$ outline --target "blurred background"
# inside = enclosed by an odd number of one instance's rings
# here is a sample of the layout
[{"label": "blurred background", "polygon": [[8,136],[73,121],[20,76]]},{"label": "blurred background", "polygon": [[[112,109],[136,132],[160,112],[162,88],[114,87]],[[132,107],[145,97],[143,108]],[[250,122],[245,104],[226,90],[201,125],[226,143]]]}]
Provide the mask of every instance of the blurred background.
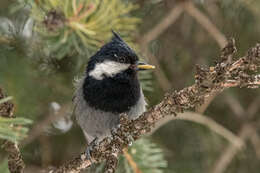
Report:
[{"label": "blurred background", "polygon": [[[72,99],[74,89],[73,82],[84,73],[88,59],[100,46],[109,41],[112,35],[111,29],[117,31],[138,53],[139,57],[157,66],[155,72],[141,73],[140,77],[144,91],[150,106],[157,104],[167,91],[179,90],[194,83],[195,64],[213,66],[230,36],[235,38],[238,51],[235,56],[239,57],[244,55],[248,49],[260,41],[260,1],[256,0],[63,0],[0,0],[0,86],[8,95],[13,97],[12,101],[15,105],[15,115],[33,121],[27,128],[27,137],[18,139],[19,131],[10,140],[18,141],[27,167],[25,172],[32,173],[48,166],[57,166],[83,152],[86,146],[84,137],[78,126],[70,116],[73,112]],[[235,88],[226,90],[220,94],[211,96],[208,102],[197,108],[181,115],[176,119],[169,118],[163,122],[159,122],[152,134],[138,141],[128,150],[142,172],[157,173],[163,172],[168,173],[258,173],[260,169],[260,121],[259,117],[260,107],[260,90]],[[7,173],[7,154],[0,149],[0,173]],[[120,161],[118,172],[135,172],[123,156]],[[2,134],[8,134],[12,132],[0,128],[0,138],[8,138]],[[102,164],[99,169],[92,172],[102,172]]]}]

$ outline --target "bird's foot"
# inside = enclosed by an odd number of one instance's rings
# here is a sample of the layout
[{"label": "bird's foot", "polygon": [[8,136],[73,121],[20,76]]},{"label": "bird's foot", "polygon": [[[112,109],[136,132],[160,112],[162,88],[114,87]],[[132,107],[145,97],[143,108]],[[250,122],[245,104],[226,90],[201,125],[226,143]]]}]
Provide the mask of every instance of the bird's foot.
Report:
[{"label": "bird's foot", "polygon": [[92,151],[94,148],[98,143],[98,138],[97,137],[87,146],[86,151],[86,156],[87,160],[90,160],[92,162],[93,161],[92,156]]}]

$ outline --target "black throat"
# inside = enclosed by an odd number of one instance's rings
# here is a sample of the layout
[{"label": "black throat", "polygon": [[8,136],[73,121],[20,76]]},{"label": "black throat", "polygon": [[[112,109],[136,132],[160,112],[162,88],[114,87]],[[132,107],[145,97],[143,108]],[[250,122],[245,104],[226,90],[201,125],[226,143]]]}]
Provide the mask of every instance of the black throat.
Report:
[{"label": "black throat", "polygon": [[92,77],[87,75],[84,81],[83,88],[83,93],[85,101],[92,107],[103,111],[117,113],[121,113],[129,111],[131,107],[135,105],[138,101],[140,97],[140,86],[137,75],[137,72],[129,70],[127,70],[121,73],[120,73],[115,76],[111,77],[105,77],[101,80],[97,80]]}]

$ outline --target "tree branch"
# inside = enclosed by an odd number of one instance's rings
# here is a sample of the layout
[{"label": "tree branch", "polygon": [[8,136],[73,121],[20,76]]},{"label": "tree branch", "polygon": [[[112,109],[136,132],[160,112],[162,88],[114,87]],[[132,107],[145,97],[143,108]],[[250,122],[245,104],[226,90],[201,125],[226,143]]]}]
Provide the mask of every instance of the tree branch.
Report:
[{"label": "tree branch", "polygon": [[[17,145],[17,143],[14,143],[7,140],[4,140],[2,147],[8,154],[8,166],[11,173],[22,173],[24,172],[25,164],[23,160],[19,149]],[[14,110],[14,105],[10,102],[9,101],[1,104],[0,105],[0,116],[2,116],[8,118],[14,118],[13,112]],[[0,99],[2,99],[6,97],[3,93],[0,87]]]},{"label": "tree branch", "polygon": [[[192,1],[188,1],[185,5],[184,7],[185,11],[199,23],[211,36],[218,44],[219,47],[222,48],[227,44],[227,40],[224,34],[218,29],[216,25],[214,25],[208,17],[196,7]],[[207,108],[216,96],[219,93],[212,93],[211,97],[209,97],[206,99],[204,104],[200,106],[196,109],[196,112],[203,114]]]},{"label": "tree branch", "polygon": [[[117,157],[130,142],[131,144],[130,137],[135,140],[139,138],[144,134],[149,133],[156,122],[167,115],[176,114],[188,109],[193,108],[200,105],[204,102],[205,98],[210,96],[214,92],[221,92],[226,88],[238,86],[239,87],[257,87],[259,83],[259,78],[255,77],[257,75],[251,75],[252,73],[256,73],[260,65],[260,44],[258,44],[253,48],[248,51],[247,55],[237,60],[238,61],[233,60],[233,55],[236,51],[234,40],[231,39],[226,47],[223,49],[219,60],[214,67],[204,68],[197,66],[197,72],[195,76],[195,84],[179,91],[175,91],[166,94],[164,98],[161,102],[150,109],[138,118],[134,120],[128,120],[124,114],[120,118],[120,125],[116,130],[112,131],[112,136],[104,139],[95,146],[93,148],[91,161],[86,158],[84,153],[61,166],[52,172],[55,173],[76,173],[85,168],[89,167],[92,163],[97,162],[111,158],[111,156]],[[232,85],[230,85],[230,81],[232,81]],[[233,84],[235,80],[237,84]]]},{"label": "tree branch", "polygon": [[177,115],[178,116],[169,116],[165,117],[165,118],[157,123],[156,122],[156,127],[152,129],[152,132],[156,131],[156,130],[164,125],[168,122],[172,120],[182,120],[189,121],[200,124],[208,128],[214,132],[218,134],[224,138],[232,144],[239,148],[242,148],[244,145],[244,141],[242,140],[238,137],[231,131],[216,122],[207,116],[192,112],[187,111],[187,112],[182,113]]}]

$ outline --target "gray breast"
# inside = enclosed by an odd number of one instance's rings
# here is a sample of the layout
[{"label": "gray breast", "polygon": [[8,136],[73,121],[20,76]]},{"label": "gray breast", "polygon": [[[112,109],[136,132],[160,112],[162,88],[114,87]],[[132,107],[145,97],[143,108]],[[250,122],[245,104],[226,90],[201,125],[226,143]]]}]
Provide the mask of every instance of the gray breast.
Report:
[{"label": "gray breast", "polygon": [[[82,88],[84,79],[80,79],[76,84],[76,90],[73,102],[74,102],[76,119],[78,124],[79,124],[83,131],[88,143],[89,143],[94,139],[97,137],[100,140],[109,135],[110,135],[110,133],[111,129],[116,128],[119,123],[119,114],[97,110],[89,106],[83,97],[83,92]],[[142,90],[141,91],[141,96],[136,105],[131,108],[129,112],[127,112],[127,116],[128,115],[130,119],[134,119],[141,115],[145,110],[146,108],[146,104]]]}]

